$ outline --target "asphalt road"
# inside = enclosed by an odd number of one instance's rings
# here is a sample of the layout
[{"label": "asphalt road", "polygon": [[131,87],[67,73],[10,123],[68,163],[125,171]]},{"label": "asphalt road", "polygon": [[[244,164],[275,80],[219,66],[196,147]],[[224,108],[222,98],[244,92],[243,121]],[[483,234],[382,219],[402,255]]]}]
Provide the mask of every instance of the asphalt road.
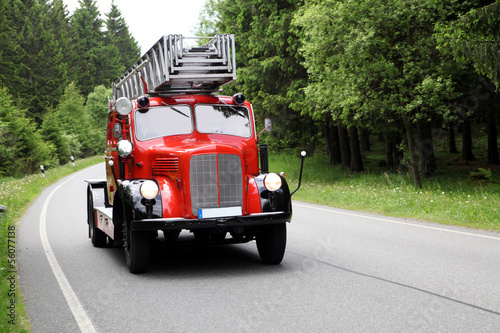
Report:
[{"label": "asphalt road", "polygon": [[280,266],[267,266],[261,263],[254,243],[239,245],[169,249],[158,247],[154,252],[150,269],[146,274],[131,275],[125,265],[123,251],[119,248],[94,248],[89,240],[86,222],[86,179],[104,178],[104,165],[97,165],[71,176],[45,190],[27,212],[18,229],[18,249],[19,279],[34,332],[333,332],[500,332],[500,238],[499,234],[357,213],[295,202],[293,222],[288,225],[288,245],[284,260]]}]

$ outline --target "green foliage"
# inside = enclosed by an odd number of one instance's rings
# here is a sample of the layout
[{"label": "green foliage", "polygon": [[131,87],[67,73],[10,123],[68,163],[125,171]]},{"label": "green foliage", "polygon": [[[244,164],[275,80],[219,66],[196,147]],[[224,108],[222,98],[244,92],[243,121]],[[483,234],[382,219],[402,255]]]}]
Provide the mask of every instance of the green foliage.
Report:
[{"label": "green foliage", "polygon": [[491,169],[477,168],[479,169],[475,172],[471,172],[470,174],[470,178],[474,180],[484,180],[491,181],[492,179],[492,173]]},{"label": "green foliage", "polygon": [[500,35],[500,2],[486,1],[490,4],[479,8],[474,8],[462,15],[457,19],[450,22],[443,22],[436,25],[436,29],[440,47],[452,53],[458,61],[471,62],[478,73],[491,79],[498,89],[500,88],[500,60],[498,56],[500,49],[499,43]]},{"label": "green foliage", "polygon": [[271,118],[273,122],[273,133],[264,139],[271,145],[280,147],[284,141],[289,146],[299,146],[314,141],[318,132],[310,117],[302,116],[301,102],[304,96],[299,91],[306,85],[307,75],[304,68],[300,63],[302,59],[297,51],[300,44],[297,32],[291,28],[290,23],[294,14],[302,4],[302,1],[262,1],[222,0],[210,3],[210,10],[206,11],[211,17],[215,16],[218,31],[236,34],[237,52],[238,81],[231,87],[232,91],[241,91],[253,103],[256,115],[256,119],[259,124],[264,124],[264,118]]},{"label": "green foliage", "polygon": [[102,137],[104,138],[106,134],[107,129],[108,111],[107,107],[108,103],[108,98],[112,98],[112,89],[107,87],[100,85],[95,87],[93,92],[88,95],[86,105],[87,112],[91,117],[96,128],[103,133]]},{"label": "green foliage", "polygon": [[[193,30],[194,36],[205,37],[209,37],[213,36],[219,32],[217,27],[220,23],[219,17],[217,10],[218,5],[220,0],[206,0],[199,14],[199,21],[198,25]],[[199,42],[202,43],[202,41]]]},{"label": "green foliage", "polygon": [[[85,107],[84,98],[76,88],[75,83],[71,83],[67,87],[57,107],[47,115],[42,126],[42,132],[45,138],[53,143],[57,149],[57,155],[61,164],[67,163],[72,155],[79,158],[96,154],[104,150],[104,144],[105,137],[102,132],[98,130],[98,126],[89,112],[89,108]],[[96,106],[95,96],[93,96],[91,105]]]},{"label": "green foliage", "polygon": [[95,0],[82,0],[80,3],[81,7],[76,9],[71,20],[74,38],[72,66],[75,73],[75,79],[78,86],[83,95],[87,95],[93,90],[95,86],[102,84],[109,84],[125,70],[125,64],[120,63],[120,53],[117,45],[110,43],[106,43],[102,30],[104,23],[100,16]]},{"label": "green foliage", "polygon": [[104,85],[109,85],[128,66],[139,57],[139,47],[130,32],[117,6],[113,2],[105,22],[101,19],[95,0],[83,0],[79,2],[80,7],[70,17],[63,0],[12,0],[0,0],[0,80],[6,86],[1,85],[0,98],[1,113],[0,120],[0,174],[12,176],[36,171],[41,163],[47,167],[68,162],[70,156],[81,157],[103,152],[105,144],[105,130],[107,98],[111,93]]},{"label": "green foliage", "polygon": [[[140,49],[137,42],[130,33],[127,25],[118,8],[112,1],[110,12],[106,14],[107,19],[105,23],[106,26],[105,39],[106,44],[116,46],[118,53],[120,60],[117,62],[127,68],[130,66],[140,57]],[[121,76],[121,73],[117,74]],[[114,80],[117,77],[113,77]]]},{"label": "green foliage", "polygon": [[67,82],[67,65],[63,60],[63,49],[52,28],[56,23],[51,16],[49,5],[41,1],[19,1],[15,0],[7,12],[12,13],[6,23],[12,25],[4,33],[12,49],[6,49],[6,60],[10,63],[6,68],[3,80],[14,97],[22,99],[24,105],[28,112],[28,116],[40,123],[45,109],[55,105]]},{"label": "green foliage", "polygon": [[301,51],[305,58],[305,64],[310,75],[310,82],[305,91],[307,99],[318,107],[310,110],[315,118],[326,110],[333,110],[332,116],[334,120],[341,121],[347,125],[362,126],[368,123],[375,128],[393,123],[397,124],[403,116],[408,116],[415,120],[440,110],[445,111],[449,108],[448,99],[453,96],[453,82],[443,66],[443,59],[435,49],[436,45],[433,38],[434,23],[444,18],[446,12],[444,6],[430,0],[424,1],[387,2],[380,0],[350,1],[325,0],[308,2],[295,17],[294,24],[304,30],[303,44]]},{"label": "green foliage", "polygon": [[26,118],[25,111],[18,108],[12,102],[12,98],[4,87],[0,87],[0,129],[1,137],[0,141],[1,145],[0,150],[0,175],[18,175],[30,173],[38,169],[40,164],[50,165],[54,163],[53,153],[55,149],[53,145],[44,142],[34,123],[30,119]]}]

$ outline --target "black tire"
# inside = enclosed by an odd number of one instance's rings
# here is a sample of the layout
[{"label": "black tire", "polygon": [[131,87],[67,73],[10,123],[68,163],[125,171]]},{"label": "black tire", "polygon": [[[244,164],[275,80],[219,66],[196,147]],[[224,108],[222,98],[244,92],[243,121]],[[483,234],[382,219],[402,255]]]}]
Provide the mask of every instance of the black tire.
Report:
[{"label": "black tire", "polygon": [[107,235],[101,230],[96,227],[95,215],[94,211],[93,198],[91,193],[89,190],[88,199],[88,217],[89,233],[92,243],[94,247],[105,247],[107,240]]},{"label": "black tire", "polygon": [[150,233],[146,231],[133,231],[129,230],[128,220],[124,224],[124,232],[123,243],[125,255],[126,263],[131,273],[137,274],[142,273],[146,271],[149,265],[149,258],[150,254],[149,251],[149,247]]},{"label": "black tire", "polygon": [[258,232],[256,236],[257,248],[261,259],[265,264],[274,265],[280,264],[283,258],[285,252],[286,244],[286,236],[287,234],[285,222],[280,224],[263,226],[259,233]]}]

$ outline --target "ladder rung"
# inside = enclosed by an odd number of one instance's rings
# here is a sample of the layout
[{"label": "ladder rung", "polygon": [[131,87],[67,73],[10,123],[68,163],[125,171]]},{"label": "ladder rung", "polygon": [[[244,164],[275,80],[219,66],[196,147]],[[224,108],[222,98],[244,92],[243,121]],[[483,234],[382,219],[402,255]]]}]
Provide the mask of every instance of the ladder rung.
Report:
[{"label": "ladder rung", "polygon": [[208,63],[221,63],[225,60],[221,59],[212,59],[202,58],[198,59],[194,58],[182,59],[182,58],[177,60],[178,63],[201,63],[199,62]]},{"label": "ladder rung", "polygon": [[229,71],[229,66],[182,66],[180,67],[176,66],[171,69],[173,72],[178,71],[225,71]]}]

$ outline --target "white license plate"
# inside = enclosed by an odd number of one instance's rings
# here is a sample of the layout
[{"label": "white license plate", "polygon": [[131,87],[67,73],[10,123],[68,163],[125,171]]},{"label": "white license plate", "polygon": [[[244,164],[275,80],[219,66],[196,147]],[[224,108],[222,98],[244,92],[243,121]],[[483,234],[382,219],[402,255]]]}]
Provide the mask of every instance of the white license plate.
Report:
[{"label": "white license plate", "polygon": [[215,218],[220,217],[241,216],[242,214],[242,209],[239,205],[238,207],[224,207],[210,208],[198,209],[198,218],[202,219],[203,218]]}]

